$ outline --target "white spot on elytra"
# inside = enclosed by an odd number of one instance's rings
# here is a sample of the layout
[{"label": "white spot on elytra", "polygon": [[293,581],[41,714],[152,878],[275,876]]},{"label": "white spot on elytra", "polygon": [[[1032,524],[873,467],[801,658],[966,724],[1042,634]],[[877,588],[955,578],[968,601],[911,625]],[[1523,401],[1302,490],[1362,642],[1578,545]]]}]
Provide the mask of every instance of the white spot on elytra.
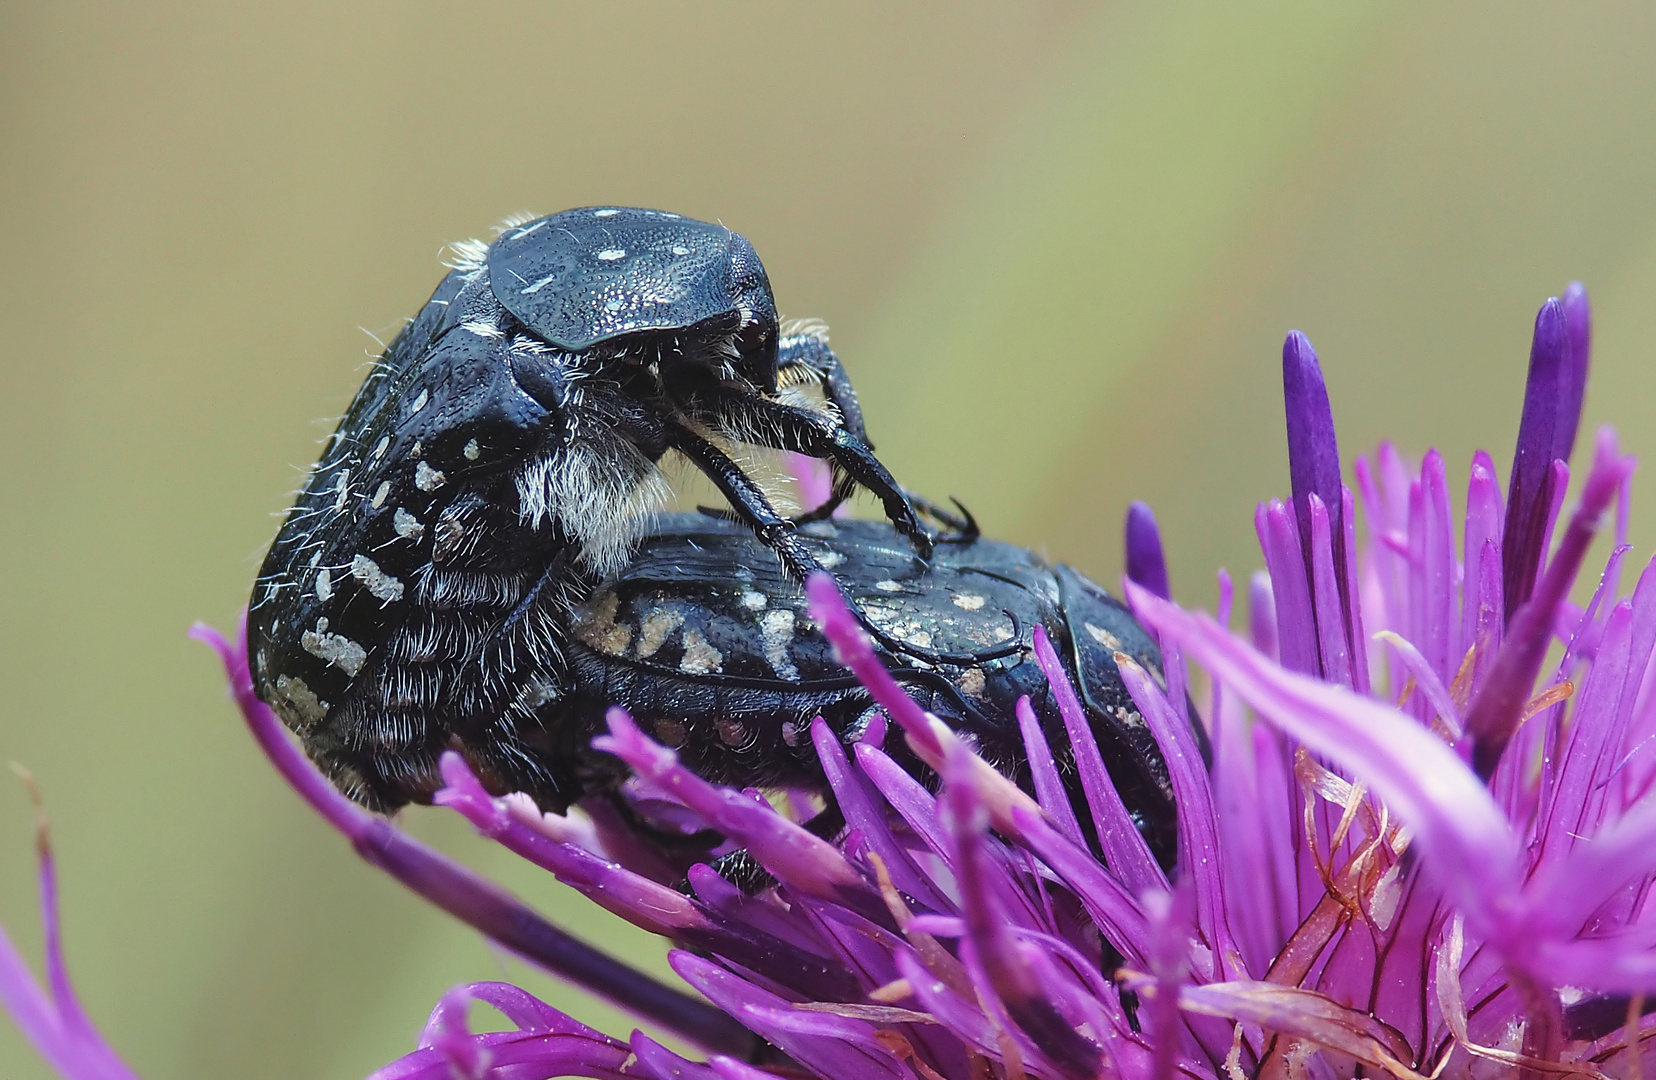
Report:
[{"label": "white spot on elytra", "polygon": [[464,457],[470,461],[477,461],[481,455],[481,450],[477,439],[473,438],[468,441],[463,448],[462,452]]},{"label": "white spot on elytra", "polygon": [[741,602],[744,607],[753,611],[758,611],[763,609],[767,606],[768,600],[764,593],[749,590],[743,593],[741,597]]},{"label": "white spot on elytra", "polygon": [[390,485],[388,481],[380,483],[371,501],[372,508],[378,509],[382,507],[388,497],[390,490]]},{"label": "white spot on elytra", "polygon": [[593,648],[607,655],[616,656],[624,654],[630,642],[632,631],[630,626],[617,622],[619,599],[615,592],[600,594],[593,602],[577,610],[572,621],[572,628],[578,638]]},{"label": "white spot on elytra", "polygon": [[975,594],[963,593],[952,595],[952,600],[955,605],[965,611],[975,611],[981,608],[985,602],[985,597]]},{"label": "white spot on elytra", "polygon": [[596,258],[601,261],[611,262],[625,258],[627,253],[624,249],[617,249],[613,248],[601,251],[597,253]]},{"label": "white spot on elytra", "polygon": [[903,586],[897,581],[890,579],[886,579],[876,583],[876,588],[885,592],[898,592],[902,590]]},{"label": "white spot on elytra", "polygon": [[687,674],[700,675],[722,672],[722,654],[710,644],[701,632],[693,628],[683,631],[683,653],[679,666],[680,671]]},{"label": "white spot on elytra", "polygon": [[443,472],[432,467],[428,462],[422,460],[417,463],[415,475],[415,486],[421,490],[428,492],[434,491],[441,487],[446,481],[446,477]]},{"label": "white spot on elytra", "polygon": [[833,569],[845,561],[845,557],[839,552],[829,549],[824,549],[818,556],[818,561],[823,568],[828,569]]},{"label": "white spot on elytra", "polygon": [[621,211],[617,209],[602,209],[594,212],[593,216],[596,218],[605,218],[619,215]]},{"label": "white spot on elytra", "polygon": [[302,679],[286,675],[279,675],[275,682],[277,700],[276,709],[291,728],[297,729],[310,727],[324,720],[329,707],[327,703],[320,700]]},{"label": "white spot on elytra", "polygon": [[356,554],[353,559],[351,569],[352,576],[361,581],[372,595],[383,602],[390,602],[400,600],[404,592],[403,583],[395,577],[384,572],[372,559],[362,554]]},{"label": "white spot on elytra", "polygon": [[317,570],[314,586],[315,593],[319,601],[326,603],[331,599],[333,592],[331,577],[326,567]]},{"label": "white spot on elytra", "polygon": [[319,617],[313,630],[302,633],[301,644],[306,652],[341,669],[348,675],[354,677],[359,673],[366,660],[366,651],[361,645],[342,635],[328,632],[328,619]]},{"label": "white spot on elytra", "polygon": [[407,510],[402,507],[397,507],[394,513],[393,520],[393,529],[399,537],[409,540],[418,540],[423,533],[425,526]]},{"label": "white spot on elytra", "polygon": [[605,302],[605,309],[610,312],[617,312],[621,310],[623,306],[622,300],[617,299],[611,299]]},{"label": "white spot on elytra", "polygon": [[642,659],[647,658],[657,652],[669,634],[682,624],[683,616],[680,612],[664,609],[655,609],[645,616],[640,625],[640,635],[638,643],[638,656]]},{"label": "white spot on elytra", "polygon": [[558,275],[554,273],[546,276],[532,284],[519,291],[521,295],[528,295],[536,293],[546,286],[554,281]]},{"label": "white spot on elytra", "polygon": [[1093,639],[1101,645],[1113,651],[1119,651],[1121,647],[1120,639],[1108,631],[1089,622],[1085,622],[1083,627]]},{"label": "white spot on elytra", "polygon": [[671,247],[672,254],[676,256],[684,256],[690,254],[690,249],[684,245],[676,244]]},{"label": "white spot on elytra", "polygon": [[335,513],[343,511],[348,499],[349,489],[349,477],[350,469],[343,469],[337,474],[334,488],[336,495],[334,508]]},{"label": "white spot on elytra", "polygon": [[389,446],[390,440],[390,436],[382,436],[372,452],[372,456],[377,459],[382,456]]},{"label": "white spot on elytra", "polygon": [[800,673],[791,658],[789,650],[793,640],[795,628],[795,616],[792,610],[781,608],[766,612],[760,621],[762,644],[766,658],[777,675],[789,681],[800,682]]},{"label": "white spot on elytra", "polygon": [[425,407],[429,400],[428,390],[422,389],[411,405],[410,413],[418,413]]}]

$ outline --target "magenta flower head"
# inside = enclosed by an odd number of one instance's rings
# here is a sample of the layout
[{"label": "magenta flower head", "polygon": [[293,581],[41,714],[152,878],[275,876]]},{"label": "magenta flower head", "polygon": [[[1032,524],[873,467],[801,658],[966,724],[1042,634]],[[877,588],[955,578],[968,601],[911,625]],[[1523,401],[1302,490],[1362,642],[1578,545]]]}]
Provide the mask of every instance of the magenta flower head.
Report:
[{"label": "magenta flower head", "polygon": [[[201,632],[222,654],[242,714],[278,769],[370,862],[518,954],[630,1010],[644,1025],[624,1039],[595,1031],[504,983],[461,985],[438,1002],[415,1050],[374,1074],[384,1080],[577,1076],[753,1080],[767,1077],[1018,1078],[1635,1076],[1647,1073],[1645,995],[1656,983],[1656,695],[1656,567],[1619,596],[1632,462],[1601,432],[1571,513],[1562,512],[1587,369],[1588,307],[1576,285],[1539,317],[1516,459],[1504,496],[1491,457],[1475,456],[1457,533],[1444,462],[1434,450],[1414,465],[1388,444],[1355,464],[1356,497],[1343,481],[1330,397],[1310,341],[1294,333],[1283,349],[1291,492],[1255,515],[1266,568],[1251,584],[1248,634],[1230,632],[1231,585],[1222,571],[1217,617],[1175,605],[1154,515],[1136,503],[1126,521],[1127,597],[1163,648],[1164,673],[1115,654],[1140,722],[1159,745],[1178,806],[1177,865],[1164,872],[1121,800],[1055,647],[1037,626],[1028,645],[1048,679],[1074,753],[1055,756],[1027,698],[1013,710],[1030,768],[1030,792],[1006,779],[899,687],[826,576],[806,582],[812,616],[885,713],[849,748],[818,719],[809,735],[847,827],[835,843],[801,828],[784,801],[708,783],[616,709],[596,747],[616,756],[653,795],[747,851],[775,885],[749,896],[703,865],[678,889],[649,854],[572,816],[543,815],[524,796],[493,797],[457,754],[444,758],[438,803],[611,911],[669,940],[683,989],[664,985],[568,937],[539,914],[335,793],[252,692],[244,643]],[[49,994],[38,991],[16,957],[0,953],[0,990],[24,1028],[67,1077],[125,1076],[75,1008],[50,934]],[[1584,608],[1568,599],[1596,527],[1617,504],[1617,545]],[[899,738],[941,778],[935,790],[915,779],[886,749]],[[499,1030],[471,1031],[467,1005],[481,1000],[505,1019]],[[687,1057],[656,1041],[665,1034],[699,1050]]]}]

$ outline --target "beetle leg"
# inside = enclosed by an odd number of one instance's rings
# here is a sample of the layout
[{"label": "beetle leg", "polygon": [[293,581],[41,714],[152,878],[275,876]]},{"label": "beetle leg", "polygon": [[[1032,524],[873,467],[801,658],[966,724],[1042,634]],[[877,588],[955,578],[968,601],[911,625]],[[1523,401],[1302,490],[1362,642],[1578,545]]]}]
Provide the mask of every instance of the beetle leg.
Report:
[{"label": "beetle leg", "polygon": [[[731,394],[714,400],[712,413],[719,416],[744,440],[775,449],[795,451],[813,457],[830,459],[859,484],[879,498],[891,523],[907,538],[922,558],[930,558],[933,542],[908,497],[868,445],[856,433],[823,414],[760,398]],[[737,424],[728,424],[731,417],[737,418]]]},{"label": "beetle leg", "polygon": [[741,520],[750,527],[761,542],[775,551],[790,574],[801,581],[823,567],[795,535],[792,522],[773,508],[763,491],[738,465],[709,441],[680,424],[669,424],[666,433],[668,444],[686,457],[718,487]]},{"label": "beetle leg", "polygon": [[967,545],[975,542],[981,537],[981,531],[974,516],[959,500],[950,498],[959,514],[944,509],[939,505],[912,493],[907,493],[910,501],[920,513],[936,521],[951,532],[938,537],[938,543]]},{"label": "beetle leg", "polygon": [[[863,418],[855,391],[839,359],[820,335],[810,333],[783,337],[778,353],[779,381],[786,381],[790,369],[808,371],[822,388],[826,400],[838,410],[842,424],[872,452],[873,447],[867,436]],[[829,498],[817,507],[792,518],[796,525],[828,519],[854,492],[856,481],[837,468]]]},{"label": "beetle leg", "polygon": [[811,333],[781,338],[778,354],[779,379],[791,368],[800,368],[810,371],[821,385],[826,398],[841,414],[843,425],[872,449],[866,433],[863,418],[854,389],[839,360],[823,338]]}]

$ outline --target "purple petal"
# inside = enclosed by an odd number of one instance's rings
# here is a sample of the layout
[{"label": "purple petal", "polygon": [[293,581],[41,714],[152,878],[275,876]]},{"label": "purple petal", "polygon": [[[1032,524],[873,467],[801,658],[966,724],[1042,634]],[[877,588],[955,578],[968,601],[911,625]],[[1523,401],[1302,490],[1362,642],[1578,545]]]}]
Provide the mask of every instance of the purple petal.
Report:
[{"label": "purple petal", "polygon": [[1223,866],[1219,857],[1219,832],[1206,766],[1188,724],[1182,720],[1145,670],[1122,652],[1115,657],[1122,680],[1154,735],[1166,761],[1176,804],[1179,808],[1178,823],[1180,880],[1191,883],[1196,899],[1198,928],[1214,953],[1219,972],[1198,972],[1203,977],[1225,978],[1242,971],[1241,955],[1225,916]]},{"label": "purple petal", "polygon": [[1224,860],[1228,919],[1235,932],[1250,974],[1263,976],[1286,934],[1279,931],[1279,911],[1293,903],[1294,889],[1279,885],[1279,875],[1273,872],[1287,844],[1279,838],[1289,835],[1285,820],[1275,820],[1261,789],[1255,746],[1256,734],[1268,730],[1252,724],[1240,708],[1215,709],[1214,765],[1212,773],[1216,814],[1220,832],[1220,854]]},{"label": "purple petal", "polygon": [[865,744],[855,744],[852,749],[859,767],[892,809],[897,812],[928,848],[939,853],[947,850],[947,838],[938,824],[936,799],[904,769],[883,752]]},{"label": "purple petal", "polygon": [[502,801],[489,796],[459,753],[447,750],[440,758],[439,767],[445,786],[436,793],[433,802],[457,811],[482,833],[521,857],[546,870],[608,910],[655,934],[670,936],[691,928],[706,928],[709,920],[681,893],[636,874],[575,845],[555,843],[515,820]]},{"label": "purple petal", "polygon": [[[719,1076],[711,1062],[706,1065],[690,1061],[673,1052],[636,1030],[629,1041],[643,1074],[653,1080],[715,1080]],[[753,1075],[772,1080],[770,1075],[754,1070]]]},{"label": "purple petal", "polygon": [[1105,866],[1092,857],[1090,853],[1068,840],[1041,815],[1021,810],[1013,810],[1023,842],[1070,887],[1107,940],[1130,964],[1143,963],[1142,949],[1146,931],[1145,919],[1138,901]]},{"label": "purple petal", "polygon": [[726,1057],[714,1057],[710,1062],[712,1075],[708,1079],[727,1080],[782,1080],[775,1074],[766,1072],[740,1061]]},{"label": "purple petal", "polygon": [[457,1071],[456,1063],[434,1048],[419,1050],[374,1072],[368,1080],[549,1080],[554,1077],[585,1077],[594,1080],[630,1080],[631,1074],[624,1070],[632,1053],[624,1044],[578,1036],[511,1033],[483,1033],[471,1037],[477,1048],[478,1071]]},{"label": "purple petal", "polygon": [[1449,729],[1453,738],[1457,739],[1463,734],[1462,721],[1447,690],[1425,657],[1407,640],[1390,631],[1382,631],[1379,635],[1395,652],[1406,671],[1415,679],[1417,688]]},{"label": "purple petal", "polygon": [[1418,547],[1414,542],[1415,529],[1411,528],[1411,543],[1419,560],[1415,575],[1419,590],[1418,603],[1413,606],[1414,635],[1410,639],[1427,659],[1442,682],[1452,681],[1458,664],[1455,607],[1455,564],[1453,524],[1445,466],[1441,456],[1435,449],[1428,452],[1421,463],[1421,496]]},{"label": "purple petal", "polygon": [[729,1017],[570,936],[489,881],[396,829],[390,822],[362,810],[339,793],[291,741],[279,720],[254,694],[246,655],[245,614],[234,646],[212,628],[198,624],[190,633],[220,653],[233,695],[254,738],[283,778],[349,840],[360,857],[391,875],[419,895],[514,952],[581,987],[708,1050],[743,1055],[752,1047],[752,1037]]},{"label": "purple petal", "polygon": [[1142,502],[1135,501],[1129,507],[1125,521],[1125,568],[1127,577],[1164,599],[1170,597],[1169,581],[1163,548],[1156,520],[1149,506]]},{"label": "purple petal", "polygon": [[1276,634],[1281,663],[1289,669],[1315,675],[1321,674],[1310,585],[1296,521],[1290,509],[1278,500],[1260,506],[1256,514],[1256,526],[1271,582],[1276,615]]},{"label": "purple petal", "polygon": [[1166,879],[1143,837],[1134,824],[1106,768],[1080,700],[1041,625],[1035,625],[1033,633],[1034,654],[1051,687],[1066,728],[1080,782],[1094,821],[1105,862],[1131,891],[1137,893],[1149,888],[1166,888]]},{"label": "purple petal", "polygon": [[1656,803],[1648,802],[1637,807],[1613,825],[1594,834],[1588,842],[1575,844],[1565,856],[1553,860],[1537,872],[1524,900],[1538,918],[1561,927],[1565,933],[1574,934],[1589,915],[1628,884],[1656,871]]},{"label": "purple petal", "polygon": [[[1357,693],[1368,694],[1371,688],[1368,651],[1364,644],[1368,641],[1360,598],[1360,574],[1357,556],[1355,498],[1350,489],[1342,486],[1342,517],[1344,532],[1344,566],[1339,568],[1342,582],[1341,596],[1347,598],[1345,628],[1347,645],[1351,650],[1352,677]],[[1228,625],[1228,618],[1221,618],[1221,622]]]},{"label": "purple petal", "polygon": [[1317,647],[1323,678],[1332,683],[1353,687],[1351,642],[1347,638],[1347,620],[1340,603],[1340,590],[1337,584],[1329,514],[1320,497],[1313,493],[1307,497],[1306,513],[1310,521],[1309,573],[1312,584],[1311,594]]},{"label": "purple petal", "polygon": [[1594,464],[1566,534],[1532,598],[1510,620],[1507,633],[1485,683],[1469,706],[1466,725],[1474,741],[1474,765],[1481,777],[1491,777],[1521,717],[1550,641],[1554,612],[1572,585],[1602,515],[1633,468],[1633,459],[1618,455],[1613,435],[1601,434]]},{"label": "purple petal", "polygon": [[1370,1066],[1379,1075],[1419,1075],[1404,1071],[1414,1058],[1414,1051],[1380,1018],[1372,1017],[1310,990],[1264,982],[1235,982],[1217,985],[1185,987],[1180,993],[1180,1004],[1184,1009],[1236,1020],[1297,1037],[1312,1046],[1321,1046]]},{"label": "purple petal", "polygon": [[1467,505],[1464,526],[1463,555],[1464,575],[1460,646],[1463,652],[1477,641],[1481,607],[1488,605],[1500,619],[1503,597],[1498,589],[1493,595],[1486,594],[1479,569],[1486,545],[1493,547],[1498,565],[1503,513],[1500,493],[1492,459],[1482,450],[1474,454],[1468,486]]},{"label": "purple petal", "polygon": [[898,954],[897,961],[901,972],[910,985],[922,1008],[978,1054],[996,1061],[1004,1061],[1003,1047],[999,1040],[996,1022],[984,1013],[979,1003],[962,997],[920,963],[919,959],[912,954]]},{"label": "purple petal", "polygon": [[[1544,553],[1545,519],[1553,494],[1550,481],[1551,467],[1562,439],[1561,420],[1568,429],[1571,443],[1579,416],[1580,398],[1571,400],[1567,371],[1571,368],[1569,336],[1563,303],[1552,297],[1541,307],[1536,319],[1524,399],[1508,492],[1502,547],[1505,557],[1504,606],[1509,622],[1531,594]],[[1562,418],[1561,409],[1573,405],[1576,415]]]},{"label": "purple petal", "polygon": [[678,975],[708,998],[804,1066],[825,1077],[890,1077],[894,1080],[916,1080],[912,1071],[874,1038],[875,1028],[868,1022],[825,1012],[808,1012],[791,1008],[786,1001],[757,987],[709,961],[675,949],[669,956],[669,962]]},{"label": "purple petal", "polygon": [[1068,792],[1058,772],[1047,741],[1026,694],[1018,699],[1015,708],[1029,763],[1037,800],[1063,834],[1078,846],[1085,846],[1081,831],[1070,802]]},{"label": "purple petal", "polygon": [[824,461],[789,451],[785,456],[788,471],[794,481],[801,507],[807,510],[818,508],[830,498],[832,487],[832,474],[830,466]]},{"label": "purple petal", "polygon": [[[1541,857],[1561,855],[1559,848],[1575,847],[1578,838],[1592,833],[1600,825],[1596,811],[1608,786],[1621,734],[1618,724],[1622,695],[1636,693],[1637,683],[1629,690],[1625,685],[1630,656],[1633,614],[1631,601],[1623,601],[1614,606],[1604,631],[1601,646],[1575,696],[1568,725],[1555,725],[1555,737],[1546,767],[1552,781],[1543,797],[1540,832],[1546,846]],[[1548,712],[1563,713],[1561,707]]]},{"label": "purple petal", "polygon": [[452,989],[443,995],[434,1009],[421,1038],[421,1046],[435,1051],[455,1075],[465,1077],[486,1077],[490,1059],[487,1049],[473,1040],[467,1016],[471,996],[467,987],[461,986]]},{"label": "purple petal", "polygon": [[1077,1033],[1062,1017],[1045,994],[1010,930],[1007,912],[1002,909],[988,883],[986,857],[982,849],[989,815],[973,784],[972,773],[960,760],[968,752],[961,746],[946,761],[945,786],[941,801],[944,826],[954,841],[954,868],[961,893],[961,905],[975,957],[981,965],[989,987],[1012,1019],[1041,1049],[1073,1075],[1092,1076],[1100,1064],[1100,1049]]},{"label": "purple petal", "polygon": [[1584,286],[1578,280],[1568,286],[1562,298],[1568,351],[1565,369],[1560,373],[1557,409],[1558,420],[1552,451],[1553,459],[1570,461],[1578,429],[1591,360],[1591,308]]},{"label": "purple petal", "polygon": [[1190,946],[1191,899],[1189,890],[1182,881],[1175,893],[1153,892],[1143,896],[1150,931],[1149,972],[1155,979],[1155,992],[1148,1004],[1147,1029],[1153,1037],[1153,1076],[1172,1080],[1183,1034],[1180,1012],[1179,991],[1189,980],[1187,958]]},{"label": "purple petal", "polygon": [[1134,611],[1167,637],[1180,643],[1219,680],[1249,703],[1261,717],[1369,784],[1389,807],[1414,830],[1427,867],[1449,886],[1474,924],[1486,928],[1501,926],[1517,895],[1517,848],[1503,816],[1482,784],[1441,740],[1388,706],[1276,666],[1202,615],[1191,615],[1136,588],[1129,589]]},{"label": "purple petal", "polygon": [[1249,600],[1249,626],[1251,638],[1256,649],[1274,660],[1278,659],[1277,621],[1269,574],[1263,571],[1257,571],[1250,577]]},{"label": "purple petal", "polygon": [[69,977],[63,951],[59,902],[55,866],[45,820],[36,791],[24,776],[36,801],[37,818],[36,841],[39,870],[39,889],[48,993],[34,978],[21,955],[0,927],[0,1004],[39,1054],[67,1080],[139,1080],[136,1073],[123,1063],[86,1016]]},{"label": "purple petal", "polygon": [[832,844],[814,835],[744,793],[711,785],[680,764],[676,753],[644,736],[624,709],[612,708],[607,712],[611,734],[593,739],[594,748],[619,756],[643,778],[657,784],[704,817],[728,837],[746,847],[770,873],[802,892],[884,913],[884,909],[870,893],[863,879]]},{"label": "purple petal", "polygon": [[528,1032],[577,1035],[600,1039],[607,1038],[604,1034],[578,1021],[515,985],[499,982],[480,982],[461,987],[469,998],[485,1003],[501,1013],[520,1030]]},{"label": "purple petal", "polygon": [[[1289,333],[1282,350],[1283,385],[1292,498],[1300,525],[1301,549],[1308,552],[1311,547],[1310,519],[1308,515],[1309,495],[1316,494],[1336,517],[1332,534],[1339,539],[1344,535],[1337,517],[1342,506],[1340,459],[1328,393],[1318,359],[1308,339],[1299,330]],[[1343,551],[1337,551],[1336,564],[1343,563]]]},{"label": "purple petal", "polygon": [[941,909],[947,906],[943,896],[919,870],[892,834],[885,807],[877,803],[874,793],[863,775],[851,771],[842,745],[819,715],[812,723],[811,735],[826,777],[849,827],[860,831],[868,847],[878,854],[897,888],[925,906]]}]

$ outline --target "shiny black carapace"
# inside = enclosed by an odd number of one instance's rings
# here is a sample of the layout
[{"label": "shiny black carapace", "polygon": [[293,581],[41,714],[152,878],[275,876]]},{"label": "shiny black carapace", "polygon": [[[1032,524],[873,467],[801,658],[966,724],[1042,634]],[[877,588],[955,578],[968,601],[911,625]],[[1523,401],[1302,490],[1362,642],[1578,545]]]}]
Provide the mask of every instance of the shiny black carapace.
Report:
[{"label": "shiny black carapace", "polygon": [[720,444],[754,444],[829,459],[836,470],[833,505],[859,484],[873,492],[917,556],[929,555],[932,542],[912,506],[868,446],[854,393],[820,329],[782,330],[766,275],[749,241],[723,227],[653,210],[591,207],[509,224],[493,244],[458,244],[452,271],[374,365],[273,542],[249,605],[250,651],[257,688],[344,792],[385,809],[431,793],[437,754],[462,744],[478,767],[504,785],[550,792],[557,764],[546,759],[548,712],[569,680],[566,632],[570,609],[599,579],[624,567],[667,488],[656,464],[675,449],[713,480],[766,551],[760,556],[798,579],[820,567],[809,548]]}]

